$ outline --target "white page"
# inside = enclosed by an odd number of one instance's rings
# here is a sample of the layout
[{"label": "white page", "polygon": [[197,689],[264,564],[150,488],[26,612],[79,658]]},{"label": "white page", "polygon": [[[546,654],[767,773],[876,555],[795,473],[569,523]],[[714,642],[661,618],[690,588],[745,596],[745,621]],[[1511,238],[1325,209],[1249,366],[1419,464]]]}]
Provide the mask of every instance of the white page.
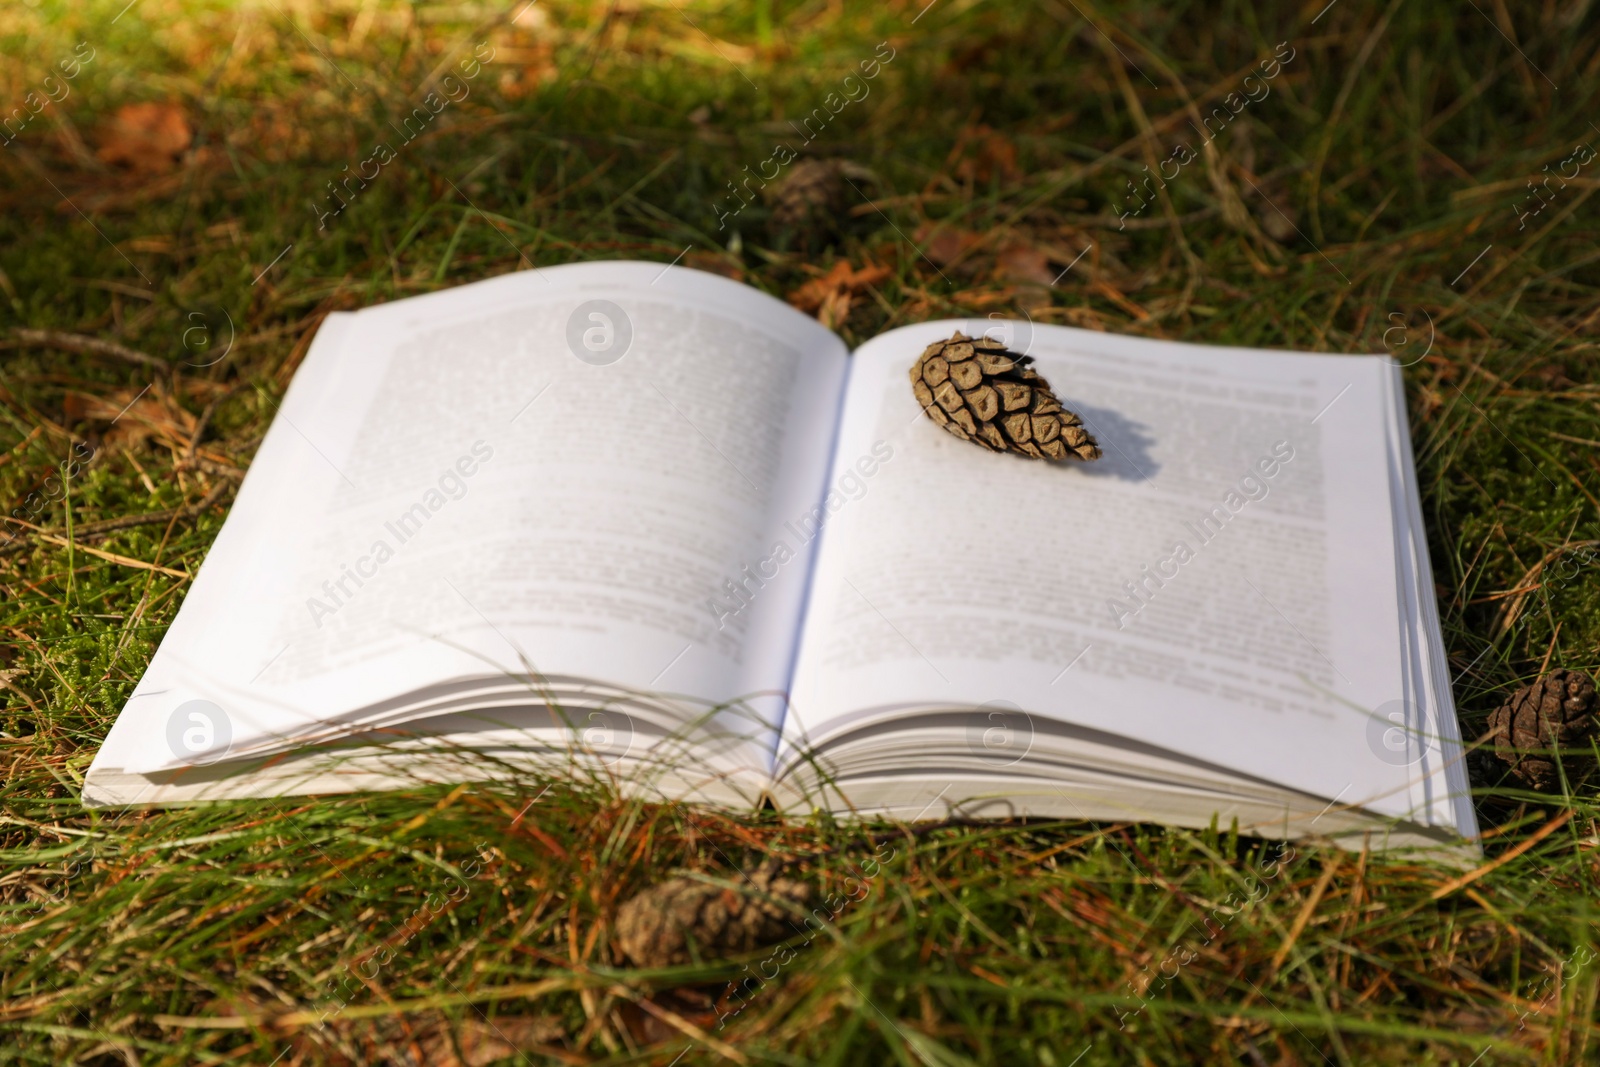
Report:
[{"label": "white page", "polygon": [[[167,740],[167,723],[182,701],[203,697],[225,709],[234,752],[273,737],[302,735],[319,724],[441,682],[523,673],[523,655],[543,675],[675,696],[702,706],[785,688],[809,559],[789,561],[737,616],[717,618],[707,600],[767,554],[786,522],[812,506],[824,480],[847,357],[836,336],[781,302],[720,277],[652,263],[593,263],[524,272],[330,319],[311,348],[186,602],[96,762],[145,771],[180,763]],[[568,346],[568,322],[580,303],[614,301],[631,321],[632,343],[620,361],[600,367],[580,360]],[[759,746],[762,771],[773,747],[770,737]]]},{"label": "white page", "polygon": [[[870,341],[855,354],[833,477],[880,438],[895,451],[860,499],[839,510],[824,535],[803,633],[781,760],[839,730],[907,708],[979,707],[993,701],[1150,743],[1303,791],[1390,814],[1411,814],[1405,773],[1371,751],[1366,728],[1370,711],[1406,696],[1386,447],[1385,363],[1376,359],[1209,348],[1034,325],[1030,353],[1068,407],[1081,413],[1106,454],[1095,464],[1048,464],[988,453],[945,433],[920,415],[905,373],[924,346],[960,325],[952,321],[903,328]],[[1232,510],[1227,495],[1248,477],[1258,498]],[[1152,594],[1145,605],[1130,599],[1124,583],[1142,581]],[[1268,479],[1257,467],[1287,453]],[[1223,517],[1198,530],[1204,516],[1220,505]],[[1188,562],[1173,562],[1179,541],[1190,550]],[[1171,575],[1158,588],[1146,566]]]},{"label": "white page", "polygon": [[[1479,835],[1443,641],[1409,429],[1401,368],[1392,364],[1386,387],[1389,403],[1396,536],[1405,627],[1411,647],[1412,705],[1385,709],[1373,726],[1380,750],[1408,769],[1410,797],[1418,821],[1456,826],[1465,837],[1475,840]],[[1390,728],[1396,717],[1405,722],[1403,731]]]}]

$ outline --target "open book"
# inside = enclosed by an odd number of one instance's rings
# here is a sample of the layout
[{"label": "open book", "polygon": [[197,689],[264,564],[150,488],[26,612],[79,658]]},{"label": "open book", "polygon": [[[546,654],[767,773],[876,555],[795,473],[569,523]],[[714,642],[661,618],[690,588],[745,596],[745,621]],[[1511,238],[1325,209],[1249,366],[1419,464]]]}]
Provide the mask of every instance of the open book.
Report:
[{"label": "open book", "polygon": [[[1298,354],[1177,344],[1014,321],[937,321],[893,329],[850,353],[834,333],[771,297],[718,276],[656,264],[611,261],[532,270],[329,318],[315,337],[186,601],[86,776],[86,804],[124,805],[376,788],[557,767],[602,773],[644,795],[726,805],[903,818],[1042,816],[1229,826],[1260,835],[1448,847],[1477,837],[1436,613],[1398,367],[1385,357]],[[1096,463],[1046,462],[987,452],[938,428],[917,405],[906,372],[925,346],[960,329],[1025,351],[1105,452]]]}]

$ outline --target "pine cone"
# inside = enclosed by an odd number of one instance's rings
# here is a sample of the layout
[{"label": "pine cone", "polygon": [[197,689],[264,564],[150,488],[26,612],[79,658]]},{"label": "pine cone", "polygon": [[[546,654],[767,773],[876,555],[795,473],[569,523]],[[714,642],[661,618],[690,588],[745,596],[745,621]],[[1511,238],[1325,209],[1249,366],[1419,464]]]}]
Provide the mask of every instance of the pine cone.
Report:
[{"label": "pine cone", "polygon": [[789,911],[768,896],[801,905],[810,900],[811,888],[807,883],[778,876],[779,865],[770,860],[749,876],[755,888],[736,891],[688,878],[674,878],[644,890],[624,903],[618,910],[615,927],[617,945],[628,960],[639,967],[662,967],[690,963],[697,959],[713,959],[753,950],[762,945],[777,942],[795,933],[797,922]]},{"label": "pine cone", "polygon": [[1520,689],[1489,716],[1489,737],[1493,739],[1497,756],[1511,767],[1513,775],[1537,790],[1547,790],[1559,785],[1560,777],[1553,748],[1562,750],[1569,778],[1589,768],[1593,761],[1582,756],[1597,728],[1595,683],[1586,673],[1558,669]]},{"label": "pine cone", "polygon": [[1064,409],[1044,378],[1030,368],[1033,358],[1008,351],[1002,343],[985,337],[972,339],[958,331],[948,340],[929,345],[909,371],[915,397],[933,420],[953,435],[993,451],[1010,451],[1032,458],[1094,460],[1102,456],[1095,440],[1084,428],[1078,415]]},{"label": "pine cone", "polygon": [[786,176],[765,191],[772,208],[768,226],[773,236],[791,232],[798,236],[801,244],[808,244],[813,234],[823,238],[836,232],[847,209],[857,196],[850,182],[860,183],[874,180],[873,172],[856,164],[840,160],[802,160],[794,164]]}]

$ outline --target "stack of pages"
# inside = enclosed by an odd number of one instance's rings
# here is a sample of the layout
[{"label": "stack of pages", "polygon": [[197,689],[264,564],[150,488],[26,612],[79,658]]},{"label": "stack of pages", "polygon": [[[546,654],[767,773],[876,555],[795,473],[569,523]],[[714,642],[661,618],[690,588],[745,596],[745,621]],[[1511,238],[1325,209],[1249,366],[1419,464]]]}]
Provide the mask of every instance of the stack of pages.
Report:
[{"label": "stack of pages", "polygon": [[[892,330],[850,352],[833,332],[754,288],[680,267],[614,261],[538,269],[326,319],[308,352],[186,601],[91,767],[83,793],[88,805],[136,805],[389,787],[537,771],[604,776],[636,794],[731,806],[909,819],[1043,816],[1229,826],[1254,834],[1450,849],[1477,839],[1434,599],[1398,367],[1386,357],[1302,354],[1188,345],[1005,320],[933,321]],[[906,372],[925,346],[960,329],[1023,350],[1104,450],[1096,463],[1048,463],[984,451],[939,429],[913,399]]]}]

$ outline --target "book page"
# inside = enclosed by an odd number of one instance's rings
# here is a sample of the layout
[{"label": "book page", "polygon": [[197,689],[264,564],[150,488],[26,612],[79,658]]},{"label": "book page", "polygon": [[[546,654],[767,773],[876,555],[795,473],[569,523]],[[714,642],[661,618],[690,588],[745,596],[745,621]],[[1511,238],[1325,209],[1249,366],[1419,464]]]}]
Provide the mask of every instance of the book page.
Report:
[{"label": "book page", "polygon": [[1412,684],[1407,701],[1378,709],[1369,727],[1374,745],[1389,761],[1407,769],[1413,810],[1431,809],[1429,822],[1455,826],[1464,837],[1476,840],[1480,834],[1474,807],[1439,616],[1406,408],[1401,367],[1392,364],[1386,383],[1390,415],[1392,487],[1400,575],[1399,592],[1407,630],[1406,668]]},{"label": "book page", "polygon": [[1048,463],[985,451],[945,433],[919,412],[906,373],[925,345],[962,325],[952,321],[905,328],[874,339],[855,354],[833,477],[881,440],[894,456],[826,528],[803,635],[781,761],[844,731],[916,709],[1005,707],[1119,735],[1312,794],[1396,814],[1410,812],[1405,774],[1372,750],[1366,729],[1373,712],[1407,696],[1386,446],[1385,366],[1381,360],[1190,346],[1018,323],[1039,370],[1098,440],[1105,456],[1094,464]]},{"label": "book page", "polygon": [[[595,263],[534,270],[329,319],[300,370],[194,588],[107,746],[126,769],[153,768],[177,763],[164,729],[175,705],[198,696],[223,708],[234,753],[339,723],[379,723],[458,709],[463,685],[479,707],[525,705],[538,699],[517,677],[534,671],[557,693],[663,694],[692,711],[766,692],[769,730],[789,675],[810,554],[771,566],[759,585],[744,576],[768,558],[786,523],[807,511],[821,492],[840,402],[847,354],[835,335],[769,296],[719,277],[658,263]],[[770,733],[756,743],[763,772],[774,745]]]}]

